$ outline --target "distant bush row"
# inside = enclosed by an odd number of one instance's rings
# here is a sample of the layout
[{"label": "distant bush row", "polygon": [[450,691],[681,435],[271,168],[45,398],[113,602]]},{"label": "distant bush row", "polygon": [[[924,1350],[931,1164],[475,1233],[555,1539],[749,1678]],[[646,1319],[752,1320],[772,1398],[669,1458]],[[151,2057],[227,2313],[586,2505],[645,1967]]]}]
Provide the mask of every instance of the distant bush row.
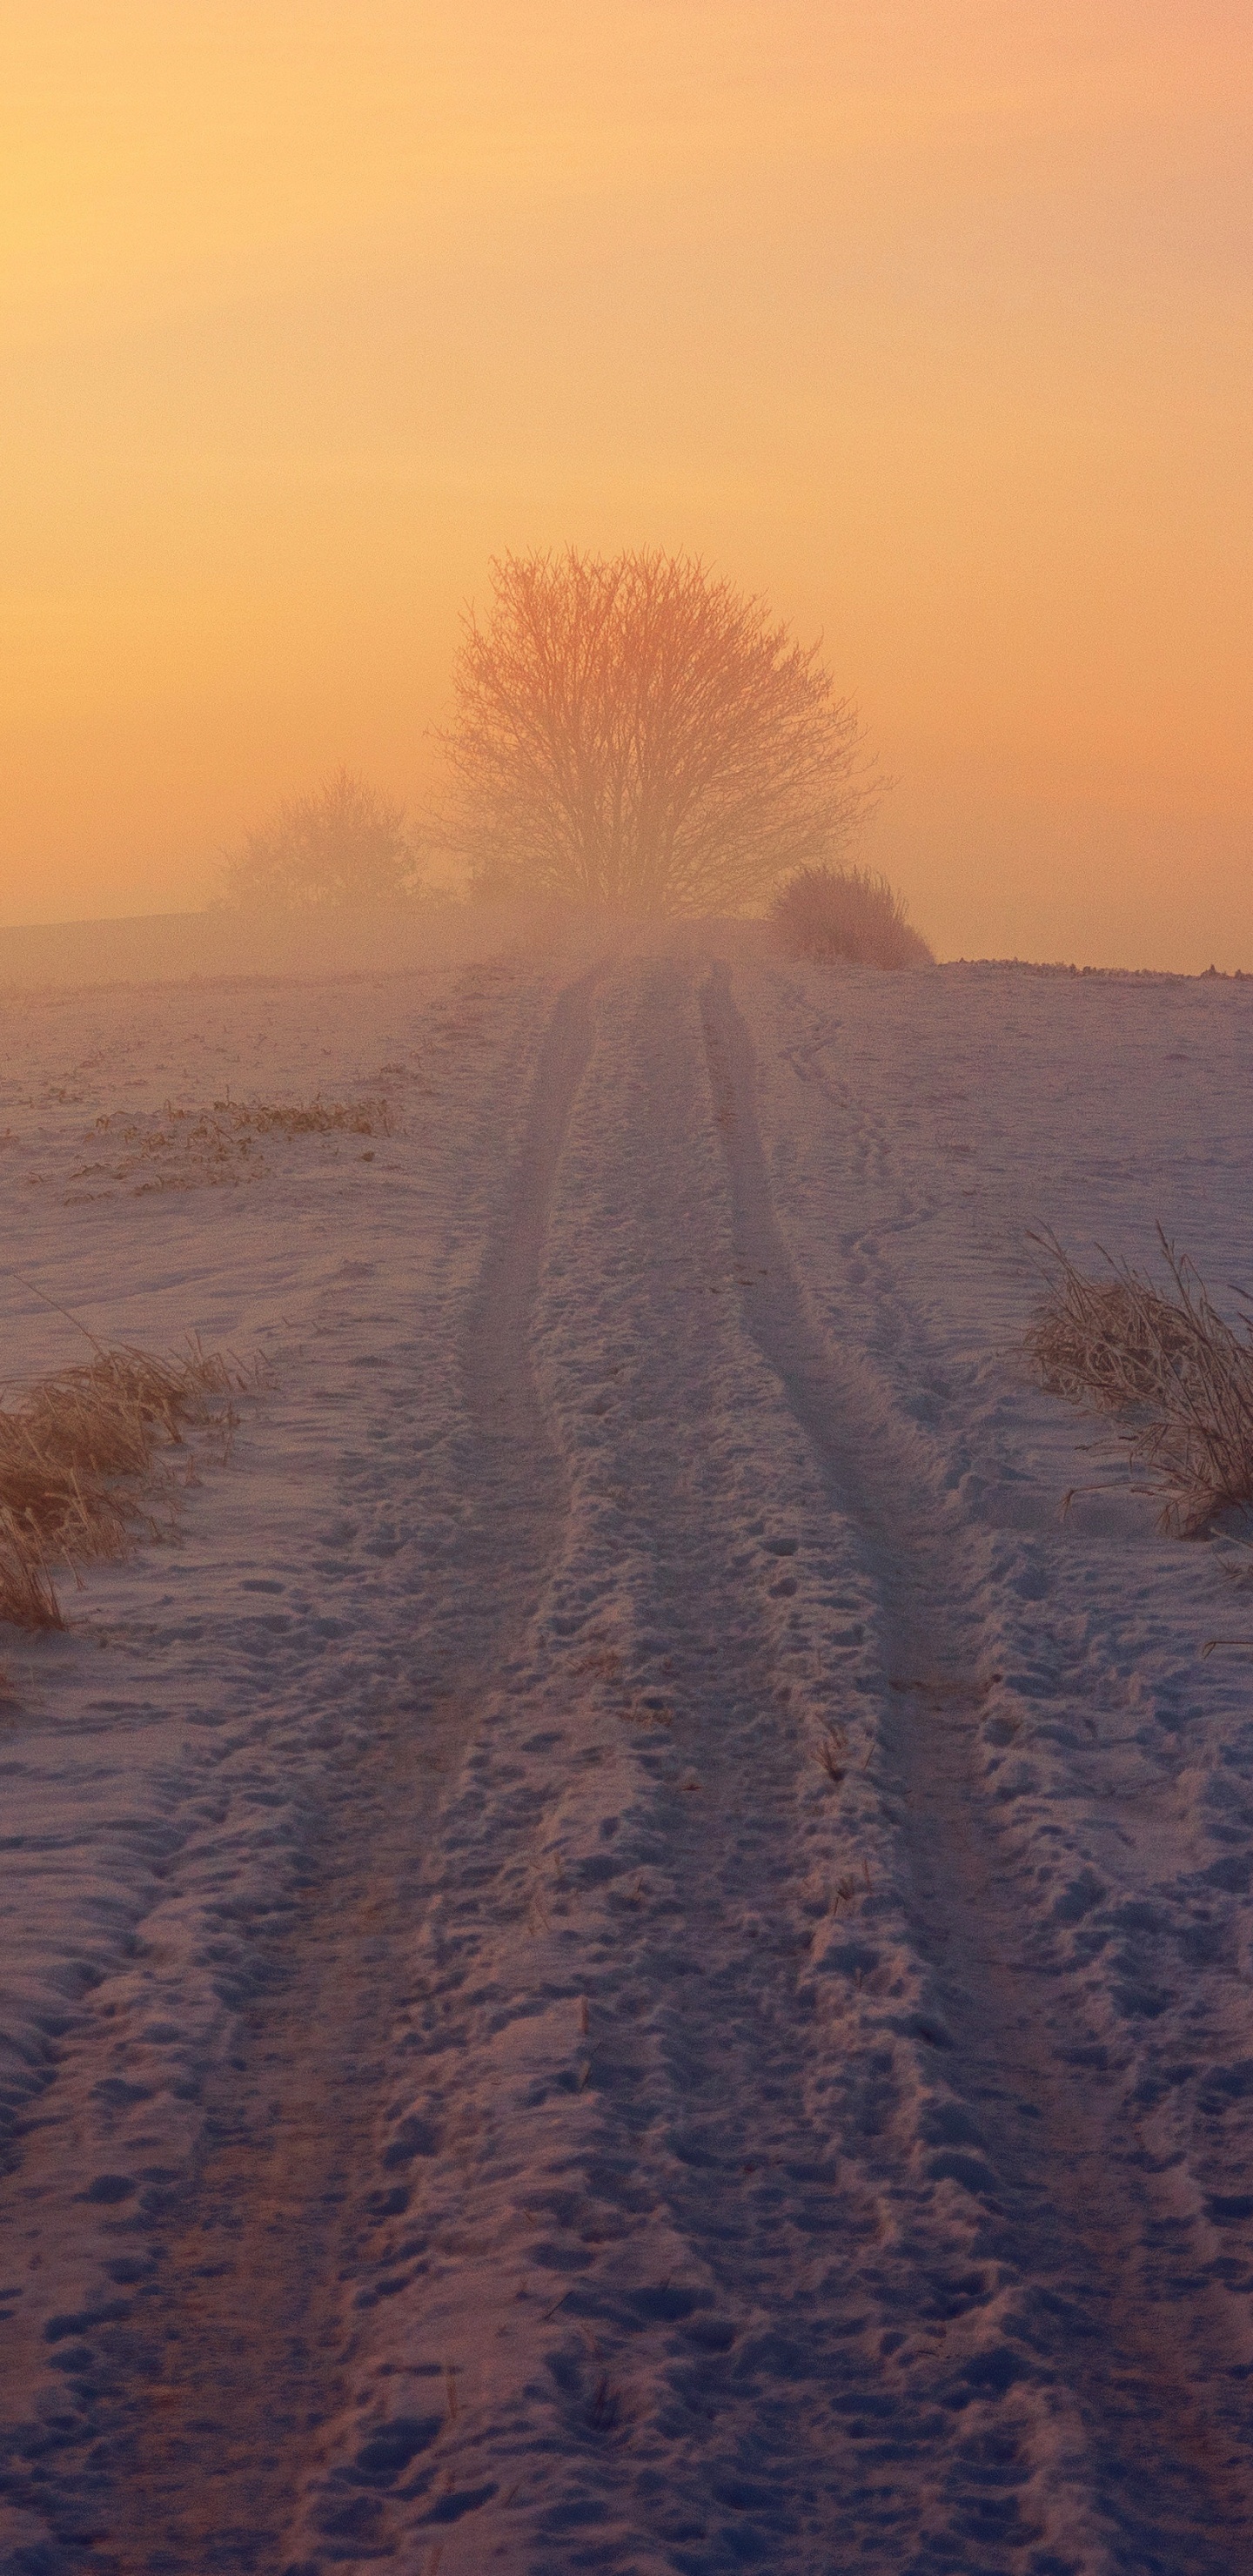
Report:
[{"label": "distant bush row", "polygon": [[288,910],[406,906],[430,898],[427,855],[451,860],[469,894],[633,916],[761,915],[786,887],[777,927],[799,954],[891,964],[924,962],[930,953],[881,879],[844,865],[845,854],[884,790],[853,702],[839,694],[816,646],[800,647],[759,598],[744,595],[694,557],[644,548],[604,557],[569,549],[501,558],[491,566],[492,600],[484,618],[468,609],[452,673],[453,723],[437,737],[447,762],[445,793],[413,835],[401,805],[342,768],[312,794],[289,801],[246,837],[225,868],[227,902]]},{"label": "distant bush row", "polygon": [[[284,804],[265,826],[252,832],[226,870],[226,900],[235,906],[300,911],[409,907],[425,898],[416,849],[405,828],[404,809],[342,769],[309,797]],[[844,962],[893,969],[933,964],[933,951],[907,918],[906,905],[884,876],[863,868],[810,865],[793,874],[776,894],[769,917],[777,940],[789,957],[825,965]]]}]

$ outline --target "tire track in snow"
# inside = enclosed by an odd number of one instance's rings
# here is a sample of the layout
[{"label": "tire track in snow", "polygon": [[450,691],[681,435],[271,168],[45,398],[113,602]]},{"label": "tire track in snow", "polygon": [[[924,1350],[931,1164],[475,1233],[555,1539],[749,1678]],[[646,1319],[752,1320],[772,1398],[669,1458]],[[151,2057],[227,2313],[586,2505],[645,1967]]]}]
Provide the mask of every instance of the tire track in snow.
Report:
[{"label": "tire track in snow", "polygon": [[[444,2574],[722,2576],[749,2562],[808,2576],[830,2565],[1004,2576],[1104,2566],[1062,2445],[1072,2434],[1063,2391],[1001,2389],[1003,2286],[980,2215],[926,2231],[906,2170],[930,2087],[920,2066],[938,2026],[891,1893],[892,1841],[862,1769],[884,1701],[865,1632],[876,1607],[845,1516],[831,1511],[810,1447],[740,1319],[728,1192],[692,975],[658,963],[619,979],[567,1144],[538,1321],[539,1365],[572,1471],[564,1550],[534,1630],[444,1809],[438,1894],[415,1957],[382,2165],[407,2177],[365,2294],[357,2408],[309,2540],[339,2564],[442,2550]],[[850,1759],[840,1792],[815,1759],[834,1720]]]},{"label": "tire track in snow", "polygon": [[117,2576],[206,2576],[209,2569],[273,2576],[286,2565],[300,2491],[350,2393],[340,2282],[360,2264],[380,2214],[361,2193],[370,2166],[394,2002],[391,1981],[423,1899],[422,1861],[438,1806],[439,1786],[473,1732],[482,1683],[531,1615],[560,1531],[564,1481],[531,1368],[527,1341],[560,1145],[592,1042],[595,970],[561,993],[540,1051],[510,1203],[487,1253],[463,1329],[462,1364],[467,1420],[453,1505],[462,1529],[448,1577],[456,1587],[477,1586],[476,1641],[454,1677],[429,1671],[379,1730],[365,1757],[356,1746],[329,1782],[325,1826],[302,1893],[301,1917],[272,1962],[268,1997],[246,2014],[231,2083],[210,2106],[207,2148],[192,2190],[166,2218],[157,2285],[139,2296],[130,2322],[95,2321],[103,2363],[93,2390],[90,2459],[66,2462],[58,2488],[41,2500],[57,2536],[56,2570],[95,2567]]},{"label": "tire track in snow", "polygon": [[[1253,2491],[1247,2403],[1248,2339],[1229,2302],[1207,2284],[1189,2235],[1190,2208],[1170,2175],[1156,2177],[1142,2140],[1110,2134],[1094,2049],[1086,2050],[1073,1996],[1042,1979],[1025,1954],[1031,1893],[985,1803],[975,1739],[1000,1676],[987,1673],[975,1568],[958,1531],[943,1533],[944,1497],[917,1489],[922,1450],[912,1429],[894,1426],[872,1383],[830,1348],[809,1312],[778,1228],[756,1115],[753,1048],[723,972],[715,970],[702,997],[711,1072],[720,1108],[746,1322],[807,1437],[834,1503],[857,1524],[880,1595],[895,1712],[885,1732],[884,1796],[895,1803],[912,1886],[908,1901],[917,1952],[930,1963],[947,2033],[944,2070],[957,2103],[948,2162],[988,2204],[1003,2271],[1017,2273],[1012,2338],[1000,2350],[1009,2376],[1027,2360],[1073,2392],[1082,2417],[1092,2489],[1107,2530],[1108,2564],[1139,2576],[1225,2576],[1253,2547]],[[1058,2567],[1100,2563],[1087,2556],[1037,2562]],[[997,2567],[1036,2564],[1006,2551]]]},{"label": "tire track in snow", "polygon": [[490,1595],[499,1587],[502,1567],[509,1568],[517,1602],[495,1639],[484,1633],[479,1658],[485,1674],[504,1640],[534,1611],[554,1552],[555,1534],[564,1505],[564,1473],[533,1371],[530,1338],[551,1205],[566,1128],[593,1043],[593,991],[602,978],[599,968],[568,989],[558,1003],[538,1063],[525,1141],[508,1209],[487,1255],[464,1327],[461,1360],[466,1411],[474,1433],[475,1456],[467,1462],[464,1484],[473,1501],[473,1552]]}]

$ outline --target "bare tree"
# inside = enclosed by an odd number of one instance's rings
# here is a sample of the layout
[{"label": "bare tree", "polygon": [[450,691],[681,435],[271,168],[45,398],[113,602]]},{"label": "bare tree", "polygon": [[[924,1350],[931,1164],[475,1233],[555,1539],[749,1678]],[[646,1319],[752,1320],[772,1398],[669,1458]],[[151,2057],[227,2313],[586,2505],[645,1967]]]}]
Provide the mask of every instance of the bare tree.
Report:
[{"label": "bare tree", "polygon": [[374,907],[411,901],[420,888],[416,853],[405,828],[405,808],[342,767],[312,794],[282,803],[265,824],[249,832],[224,871],[226,900],[232,904],[299,910]]},{"label": "bare tree", "polygon": [[454,671],[456,722],[442,737],[459,793],[443,837],[470,863],[480,886],[659,913],[733,911],[760,905],[787,871],[829,858],[846,844],[875,796],[855,707],[837,695],[816,647],[800,648],[765,608],[690,558],[643,550],[603,559],[569,550],[562,555],[506,556],[492,566],[493,608],[484,626],[468,611]]}]

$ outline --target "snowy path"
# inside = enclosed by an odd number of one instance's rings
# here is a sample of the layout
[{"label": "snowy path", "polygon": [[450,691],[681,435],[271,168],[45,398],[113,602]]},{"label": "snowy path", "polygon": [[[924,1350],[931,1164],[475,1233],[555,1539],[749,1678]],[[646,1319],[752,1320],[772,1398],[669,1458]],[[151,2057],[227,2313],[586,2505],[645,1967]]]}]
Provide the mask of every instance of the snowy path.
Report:
[{"label": "snowy path", "polygon": [[[1242,1670],[1196,1663],[1199,1640],[1242,1619],[1205,1550],[1171,1549],[1119,1495],[1057,1510],[1075,1471],[1075,1424],[1019,1380],[1005,1354],[1025,1307],[1022,1225],[1105,1230],[1119,1189],[1144,1231],[1182,1188],[1191,1248],[1226,1259],[1224,1175],[1248,1168],[1248,1084],[1217,1143],[1212,1105],[1249,1066],[1253,1011],[1238,994],[1013,979],[786,976],[732,942],[505,972],[376,999],[393,1065],[432,1068],[432,1106],[368,1173],[292,1174],[246,1221],[273,1266],[234,1329],[274,1308],[276,1392],[244,1426],[231,1509],[252,1508],[233,1581],[283,1599],[250,1647],[225,1598],[220,1487],[197,1496],[189,1567],[144,1650],[125,1641],[155,1575],[138,1563],[92,1586],[131,1692],[160,1646],[160,1707],[121,1697],[133,1768],[115,1756],[85,1634],[9,1658],[19,1685],[60,1707],[14,1739],[13,1794],[83,1813],[57,1849],[126,1830],[143,1862],[59,2028],[1,2210],[15,2266],[3,2412],[13,2428],[0,2569],[300,2573],[391,2561],[415,2572],[968,2570],[987,2576],[1219,2575],[1252,2557],[1247,1789],[1253,1757]],[[188,1205],[146,1211],[149,1276],[226,1318],[242,1249]],[[1214,1155],[1207,1192],[1152,1122],[1154,1173],[1135,1163],[1147,1069],[1193,1063],[1177,1126]],[[1056,1108],[1080,1031],[1101,1074],[1099,1100]],[[102,1747],[90,1789],[55,1742],[71,1716]],[[148,2062],[177,2039],[184,2076],[163,2091]],[[346,1083],[360,1038],[347,1012],[331,1058]],[[112,1201],[91,1238],[139,1221]]]}]

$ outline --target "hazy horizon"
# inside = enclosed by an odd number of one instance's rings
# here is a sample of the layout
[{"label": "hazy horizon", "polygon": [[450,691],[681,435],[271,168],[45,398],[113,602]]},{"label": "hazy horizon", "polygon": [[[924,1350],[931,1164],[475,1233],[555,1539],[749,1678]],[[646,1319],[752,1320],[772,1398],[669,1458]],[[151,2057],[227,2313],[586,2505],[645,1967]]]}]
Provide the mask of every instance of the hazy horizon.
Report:
[{"label": "hazy horizon", "polygon": [[1226,0],[992,6],[648,5],[591,24],[568,0],[478,0],[456,16],[392,0],[213,0],[176,17],[150,0],[67,0],[11,14],[1,126],[14,179],[3,325],[10,387],[5,795],[0,806],[0,925],[195,910],[213,895],[219,857],[266,809],[345,763],[417,807],[428,792],[462,601],[485,598],[489,558],[512,547],[658,545],[698,553],[824,649],[895,785],[860,852],[894,879],[938,952],[1186,968],[1253,966],[1248,480],[1249,20]]}]

